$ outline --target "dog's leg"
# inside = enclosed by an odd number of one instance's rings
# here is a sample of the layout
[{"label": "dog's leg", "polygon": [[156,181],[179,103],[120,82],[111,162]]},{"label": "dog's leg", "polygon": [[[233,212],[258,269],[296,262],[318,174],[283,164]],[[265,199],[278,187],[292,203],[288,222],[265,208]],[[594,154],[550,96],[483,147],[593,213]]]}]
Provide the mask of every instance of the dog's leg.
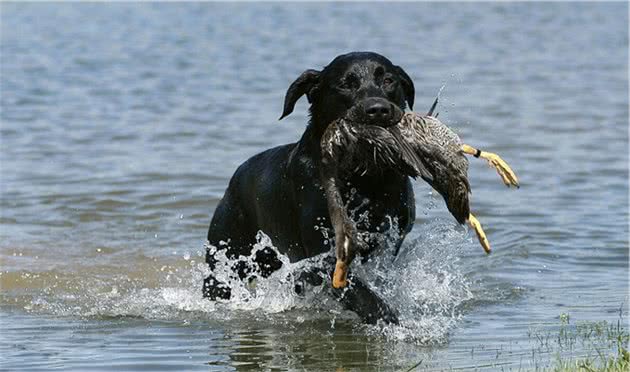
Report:
[{"label": "dog's leg", "polygon": [[369,324],[375,324],[379,319],[387,323],[398,324],[399,321],[397,312],[386,304],[383,300],[364,283],[355,276],[350,275],[348,279],[349,283],[348,287],[341,289],[333,289],[333,294],[345,308],[356,313],[363,321]]},{"label": "dog's leg", "polygon": [[216,267],[217,261],[216,257],[217,251],[214,247],[206,247],[206,262],[209,266],[212,273],[207,277],[204,280],[202,291],[203,297],[210,298],[211,300],[222,299],[226,300],[230,299],[231,295],[231,291],[230,286],[226,284],[219,281],[213,274]]},{"label": "dog's leg", "polygon": [[[376,324],[379,319],[390,324],[399,324],[398,313],[393,309],[381,298],[364,283],[356,277],[350,274],[348,279],[349,285],[341,289],[332,289],[333,296],[341,303],[344,308],[357,314],[365,323],[372,324]],[[320,285],[324,282],[322,276],[326,271],[331,272],[322,268],[314,268],[305,271],[298,275],[298,281],[296,282],[295,291],[298,295],[303,294],[305,284],[316,286]]]},{"label": "dog's leg", "polygon": [[[219,299],[228,300],[231,296],[231,290],[228,284],[219,281],[214,274],[218,261],[217,256],[221,251],[230,261],[242,254],[247,255],[251,250],[251,246],[255,241],[255,233],[249,229],[238,198],[234,198],[234,192],[229,187],[216,209],[208,231],[208,245],[206,249],[206,261],[211,273],[204,281],[202,290],[203,296],[214,300]],[[248,268],[236,261],[231,268],[241,279],[248,274]]]},{"label": "dog's leg", "polygon": [[[332,294],[341,304],[344,308],[357,314],[365,323],[374,324],[379,320],[392,324],[398,324],[398,313],[388,305],[364,283],[351,273],[348,278],[349,285],[346,288],[332,289]],[[315,286],[321,285],[324,281],[322,275],[327,272],[330,276],[332,270],[326,270],[322,268],[314,268],[304,271],[298,275],[298,279],[295,285],[295,292],[299,295],[304,293],[304,284]]]},{"label": "dog's leg", "polygon": [[255,253],[254,261],[258,264],[257,272],[264,278],[267,278],[274,272],[278,270],[282,267],[282,262],[279,258],[277,252],[267,247]]},{"label": "dog's leg", "polygon": [[[257,267],[251,265],[243,261],[237,261],[232,264],[230,268],[240,280],[251,279],[258,275],[264,278],[268,277],[275,271],[281,268],[282,264],[276,252],[269,248],[266,248],[257,252],[254,257],[254,261],[257,265]],[[229,300],[231,296],[231,290],[228,284],[221,282],[212,273],[204,279],[203,292],[203,296],[213,300],[220,299]],[[220,251],[212,247],[206,247],[206,262],[209,266],[210,270],[214,272],[218,261],[215,256]],[[230,253],[227,248],[222,248],[229,259],[234,259],[236,256]]]},{"label": "dog's leg", "polygon": [[[254,267],[246,262],[242,261],[236,261],[230,268],[240,280],[251,279],[258,275],[264,278],[268,277],[275,271],[281,268],[282,263],[278,257],[277,253],[269,248],[265,248],[255,254],[254,260],[258,267]],[[203,296],[213,300],[220,299],[227,300],[231,298],[231,290],[228,284],[220,282],[212,273],[204,279],[203,292]],[[219,250],[212,248],[206,248],[206,260],[211,271],[214,272],[218,261],[215,256]],[[226,256],[232,260],[235,255],[229,255],[229,251],[225,250]]]},{"label": "dog's leg", "polygon": [[[387,323],[399,324],[398,313],[384,302],[375,292],[368,288],[368,286],[355,276],[349,275],[349,285],[342,289],[332,289],[332,294],[342,305],[346,309],[354,312],[365,322],[369,324],[375,324],[379,319]],[[324,258],[323,263],[324,267],[319,266],[306,269],[298,274],[295,286],[295,292],[299,295],[303,294],[305,285],[318,286],[323,284],[326,276],[332,276],[335,261],[335,257],[331,255]]]},{"label": "dog's leg", "polygon": [[302,295],[304,292],[304,288],[307,284],[314,287],[322,285],[324,282],[326,277],[330,277],[332,274],[332,269],[335,264],[335,257],[331,255],[327,255],[322,262],[323,266],[311,266],[307,268],[295,275],[296,278],[294,290],[298,295]]}]

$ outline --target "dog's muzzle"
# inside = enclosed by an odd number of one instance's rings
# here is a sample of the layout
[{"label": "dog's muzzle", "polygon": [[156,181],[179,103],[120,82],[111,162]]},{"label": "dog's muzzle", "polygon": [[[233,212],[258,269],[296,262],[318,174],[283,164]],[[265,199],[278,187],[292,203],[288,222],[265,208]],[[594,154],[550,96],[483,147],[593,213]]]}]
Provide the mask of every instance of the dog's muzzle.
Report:
[{"label": "dog's muzzle", "polygon": [[389,127],[395,125],[401,120],[403,113],[399,107],[386,99],[378,97],[370,97],[361,101],[350,109],[347,116],[350,120],[368,125],[374,125],[384,127]]}]

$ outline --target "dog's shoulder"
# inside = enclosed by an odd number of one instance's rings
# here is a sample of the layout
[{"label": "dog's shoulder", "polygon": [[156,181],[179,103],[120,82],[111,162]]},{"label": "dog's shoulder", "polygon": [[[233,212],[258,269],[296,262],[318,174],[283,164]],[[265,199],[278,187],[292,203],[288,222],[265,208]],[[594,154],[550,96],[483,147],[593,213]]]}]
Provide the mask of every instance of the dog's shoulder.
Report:
[{"label": "dog's shoulder", "polygon": [[296,147],[296,143],[292,143],[271,148],[256,154],[252,156],[240,165],[235,172],[234,177],[237,178],[248,176],[254,176],[270,172],[274,173],[280,170],[286,169],[289,159],[291,151]]}]

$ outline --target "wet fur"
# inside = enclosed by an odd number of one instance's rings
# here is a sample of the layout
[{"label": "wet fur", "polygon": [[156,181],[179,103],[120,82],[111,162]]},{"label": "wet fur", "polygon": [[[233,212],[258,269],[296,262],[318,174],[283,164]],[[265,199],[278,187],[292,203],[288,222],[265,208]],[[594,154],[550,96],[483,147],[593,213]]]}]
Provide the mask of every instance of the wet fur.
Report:
[{"label": "wet fur", "polygon": [[[414,96],[414,85],[404,70],[377,53],[348,53],[338,57],[321,71],[306,70],[290,86],[286,95],[282,118],[290,114],[299,98],[305,95],[310,103],[311,119],[299,142],[273,148],[254,156],[239,166],[231,180],[223,198],[217,207],[209,227],[207,238],[210,245],[224,251],[228,257],[234,259],[241,255],[250,256],[257,231],[261,230],[269,235],[275,247],[293,262],[332,251],[316,225],[333,231],[324,190],[319,179],[322,166],[321,139],[329,124],[371,97],[386,99],[401,114],[407,104],[412,108]],[[347,173],[343,177],[343,183],[338,185],[344,204],[351,208],[358,208],[358,213],[370,210],[369,224],[360,225],[356,228],[374,232],[390,229],[390,217],[397,219],[399,228],[399,246],[415,220],[414,195],[409,177],[392,170],[383,169],[373,173],[368,171],[364,174]],[[359,315],[364,321],[372,323],[379,319],[397,323],[397,315],[382,300],[357,278],[350,276],[351,286],[344,292],[332,291],[342,304]],[[242,279],[252,275],[268,276],[280,267],[281,263],[274,251],[267,249],[257,253],[255,259],[258,267],[253,269],[237,264],[233,265],[234,272]],[[211,275],[204,282],[203,295],[213,299],[230,299],[231,289]],[[332,271],[334,261],[327,260],[325,267],[315,268],[298,276],[305,282],[318,286]],[[216,268],[216,250],[210,248],[205,256],[211,270]],[[366,242],[366,256],[375,250],[377,242]],[[356,89],[346,89],[342,86],[351,75]],[[347,197],[351,188],[356,190],[355,197],[350,201]],[[393,80],[393,84],[383,84],[385,75]],[[359,207],[364,198],[369,199],[369,204]]]}]

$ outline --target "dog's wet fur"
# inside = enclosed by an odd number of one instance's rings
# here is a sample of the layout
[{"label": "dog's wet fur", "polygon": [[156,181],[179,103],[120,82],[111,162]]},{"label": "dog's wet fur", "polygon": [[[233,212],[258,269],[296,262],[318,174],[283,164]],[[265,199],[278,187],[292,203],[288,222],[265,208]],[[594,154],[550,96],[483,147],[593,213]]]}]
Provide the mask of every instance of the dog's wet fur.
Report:
[{"label": "dog's wet fur", "polygon": [[[406,107],[412,108],[415,94],[413,83],[405,71],[379,54],[368,52],[354,52],[337,57],[321,71],[306,70],[288,87],[281,119],[290,114],[299,98],[305,94],[310,104],[310,121],[304,133],[298,142],[269,149],[250,158],[237,169],[231,180],[223,198],[216,209],[209,228],[207,239],[214,248],[207,251],[206,260],[212,271],[216,265],[216,253],[222,249],[230,259],[251,255],[258,230],[268,234],[276,248],[293,262],[333,251],[317,226],[332,230],[325,193],[320,181],[322,162],[321,140],[329,124],[351,112],[367,125],[386,127],[394,125],[399,121]],[[390,229],[392,218],[397,221],[399,246],[415,220],[414,195],[409,177],[395,170],[381,169],[377,172],[358,173],[347,173],[338,187],[348,209],[356,209],[356,216],[368,210],[369,220],[355,226],[361,231],[382,232]],[[351,275],[347,289],[331,291],[346,308],[355,312],[366,322],[373,323],[380,319],[397,324],[397,314],[361,281]],[[256,268],[237,261],[232,267],[241,280],[256,274],[265,278],[283,265],[274,250],[266,248],[255,253]],[[315,268],[301,274],[296,291],[304,291],[304,283],[319,285],[332,271],[335,259],[332,254],[323,268]],[[204,282],[203,295],[213,299],[230,299],[231,289],[211,275]],[[361,253],[364,259],[377,251],[379,241],[368,241]],[[356,191],[348,201],[351,189]]]}]

